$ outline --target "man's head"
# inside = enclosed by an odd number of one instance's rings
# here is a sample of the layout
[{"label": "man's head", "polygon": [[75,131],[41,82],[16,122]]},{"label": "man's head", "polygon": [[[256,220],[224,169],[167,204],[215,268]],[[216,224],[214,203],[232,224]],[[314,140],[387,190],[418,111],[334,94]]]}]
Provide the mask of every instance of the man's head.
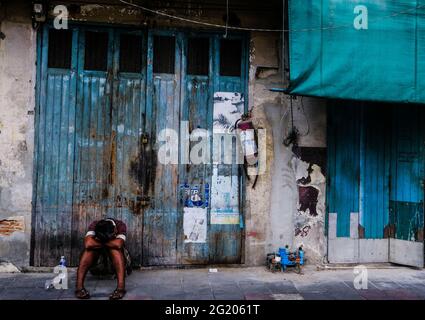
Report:
[{"label": "man's head", "polygon": [[114,238],[116,234],[116,226],[114,221],[110,219],[103,219],[105,220],[100,220],[96,225],[95,230],[95,234],[96,238],[98,238],[100,242],[107,242]]}]

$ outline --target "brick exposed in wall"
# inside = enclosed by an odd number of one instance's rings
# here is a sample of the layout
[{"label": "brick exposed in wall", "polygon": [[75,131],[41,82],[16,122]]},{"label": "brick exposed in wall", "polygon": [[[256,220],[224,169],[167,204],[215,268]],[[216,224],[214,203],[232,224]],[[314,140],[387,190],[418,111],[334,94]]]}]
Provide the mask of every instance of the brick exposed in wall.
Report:
[{"label": "brick exposed in wall", "polygon": [[16,218],[12,218],[0,220],[0,236],[9,236],[14,232],[24,232],[25,230],[24,225],[24,221],[23,217],[17,217],[19,218],[14,217]]}]

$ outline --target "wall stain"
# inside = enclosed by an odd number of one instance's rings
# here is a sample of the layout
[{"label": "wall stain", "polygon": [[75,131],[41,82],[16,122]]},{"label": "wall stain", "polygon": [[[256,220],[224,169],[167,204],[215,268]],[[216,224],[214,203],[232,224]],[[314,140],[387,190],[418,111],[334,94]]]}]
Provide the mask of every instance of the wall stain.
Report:
[{"label": "wall stain", "polygon": [[134,214],[138,214],[146,207],[151,205],[151,195],[153,195],[155,190],[155,181],[157,160],[157,156],[155,151],[152,147],[150,139],[145,133],[140,136],[139,147],[139,151],[136,157],[130,162],[129,171],[130,176],[137,184],[136,198],[128,201],[129,208]]},{"label": "wall stain", "polygon": [[300,206],[299,211],[306,212],[308,208],[310,216],[318,216],[317,209],[318,198],[319,192],[316,188],[309,186],[308,187],[298,186],[299,194],[299,200]]}]

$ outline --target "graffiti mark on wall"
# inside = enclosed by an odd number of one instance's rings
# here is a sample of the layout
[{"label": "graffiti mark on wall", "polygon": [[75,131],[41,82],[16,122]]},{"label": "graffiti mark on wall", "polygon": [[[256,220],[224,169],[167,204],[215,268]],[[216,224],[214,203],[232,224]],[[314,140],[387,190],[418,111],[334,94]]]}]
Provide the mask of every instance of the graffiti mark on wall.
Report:
[{"label": "graffiti mark on wall", "polygon": [[308,236],[309,233],[311,229],[311,226],[309,225],[305,225],[304,227],[300,228],[297,227],[295,230],[295,236],[299,236],[304,237]]}]

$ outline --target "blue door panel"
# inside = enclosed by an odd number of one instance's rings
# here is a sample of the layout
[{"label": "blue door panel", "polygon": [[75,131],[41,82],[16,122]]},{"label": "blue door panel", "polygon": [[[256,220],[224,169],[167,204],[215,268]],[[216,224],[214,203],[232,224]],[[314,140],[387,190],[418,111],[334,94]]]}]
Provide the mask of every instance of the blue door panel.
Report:
[{"label": "blue door panel", "polygon": [[350,213],[359,212],[359,191],[360,165],[359,161],[360,157],[359,147],[360,139],[360,117],[359,106],[347,104],[343,106],[334,105],[330,105],[328,113],[329,117],[328,124],[328,146],[329,168],[328,191],[327,202],[328,200],[328,212],[337,213],[337,237],[350,237]]},{"label": "blue door panel", "polygon": [[[219,176],[231,176],[230,183],[238,185],[238,194],[232,196],[238,198],[239,205],[240,219],[239,224],[210,224],[208,243],[209,241],[209,261],[212,263],[238,263],[242,262],[242,257],[244,234],[245,218],[243,214],[244,210],[243,201],[245,194],[244,187],[245,183],[245,179],[242,166],[232,162],[232,164],[218,164],[217,171]],[[214,68],[213,73],[213,92],[231,92],[240,93],[244,98],[244,110],[248,112],[247,85],[247,70],[248,66],[247,57],[247,45],[245,36],[229,36],[228,39],[234,39],[241,40],[242,44],[241,61],[241,72],[240,76],[220,76],[220,43],[221,37],[217,35],[213,37],[213,64]],[[236,149],[233,149],[232,159],[236,159]]]},{"label": "blue door panel", "polygon": [[[73,196],[72,191],[73,180],[75,132],[73,124],[75,117],[75,105],[76,75],[74,71],[76,59],[72,59],[72,69],[47,69],[47,44],[50,39],[47,30],[38,36],[39,46],[38,55],[43,57],[39,62],[37,87],[36,130],[37,134],[35,141],[36,155],[34,164],[33,229],[39,232],[32,234],[33,247],[31,260],[32,264],[41,265],[39,264],[52,265],[57,263],[56,257],[64,254],[71,256],[71,228]],[[72,40],[75,45],[77,41],[76,33],[74,31]]]},{"label": "blue door panel", "polygon": [[[198,129],[209,129],[211,126],[212,103],[210,85],[210,76],[198,76],[188,75],[183,71],[183,79],[185,86],[184,93],[182,121],[187,121],[189,134]],[[183,185],[194,186],[198,187],[201,194],[205,195],[206,185],[211,186],[211,166],[207,164],[182,164],[180,170],[180,180]],[[204,263],[208,263],[209,259],[208,255],[209,253],[208,240],[204,243],[184,243],[182,257],[184,263],[196,263],[200,264]],[[198,142],[189,142],[189,153],[192,149],[192,147]],[[184,196],[180,194],[181,199],[180,204],[183,209],[184,206]],[[211,136],[208,140],[211,141]],[[203,201],[208,200],[204,198]]]},{"label": "blue door panel", "polygon": [[390,127],[391,113],[387,113],[387,106],[375,106],[371,105],[362,109],[362,117],[361,166],[361,189],[360,193],[361,203],[361,214],[359,222],[361,226],[361,236],[370,239],[382,239],[384,236],[384,231],[388,224],[389,200],[389,182],[390,152],[390,140],[387,138],[391,136]]},{"label": "blue door panel", "polygon": [[389,215],[391,236],[397,239],[423,242],[424,216],[424,207],[423,203],[424,191],[424,145],[425,137],[423,124],[425,112],[422,106],[410,106],[403,109],[398,108],[393,110],[393,132],[392,151],[391,174],[390,210]]}]

